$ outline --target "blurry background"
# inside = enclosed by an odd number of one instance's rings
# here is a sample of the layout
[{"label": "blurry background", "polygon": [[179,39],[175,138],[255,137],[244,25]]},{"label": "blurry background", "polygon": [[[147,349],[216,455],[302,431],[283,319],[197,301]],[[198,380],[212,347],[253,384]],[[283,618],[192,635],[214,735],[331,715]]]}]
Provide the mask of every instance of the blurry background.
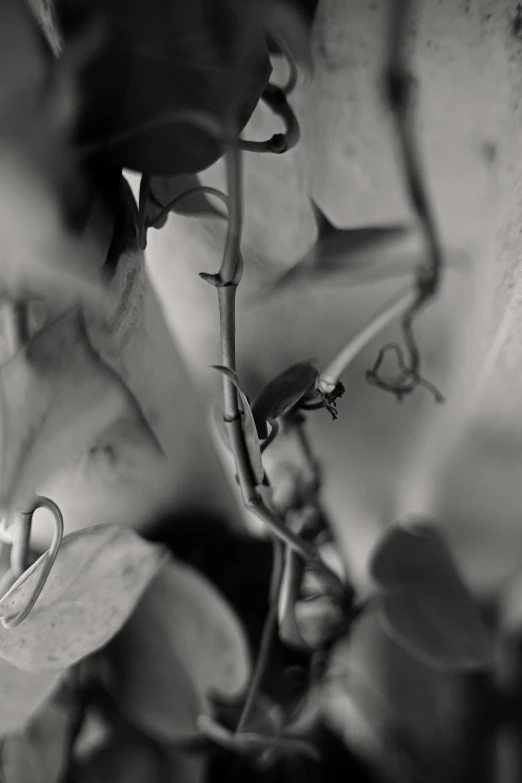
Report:
[{"label": "blurry background", "polygon": [[[467,582],[485,601],[501,589],[519,566],[522,540],[522,465],[521,193],[522,9],[513,0],[418,0],[410,40],[417,87],[417,123],[435,212],[448,257],[464,252],[472,264],[468,272],[447,271],[441,296],[417,321],[426,377],[443,390],[448,402],[439,408],[422,389],[402,403],[367,385],[363,376],[382,344],[401,336],[396,328],[378,338],[353,364],[343,379],[346,390],[335,422],[322,410],[310,416],[311,431],[324,468],[325,497],[351,577],[363,588],[367,586],[367,557],[382,529],[396,518],[416,512],[433,515],[450,540]],[[245,389],[250,395],[286,365],[311,358],[322,369],[403,281],[394,277],[356,285],[350,278],[350,262],[334,277],[259,297],[268,282],[300,259],[316,240],[317,226],[310,198],[336,227],[345,229],[405,224],[412,235],[367,259],[373,269],[384,270],[406,260],[413,270],[422,250],[404,190],[391,121],[384,110],[379,85],[387,23],[386,0],[320,0],[313,28],[314,78],[302,82],[291,101],[302,125],[302,144],[283,157],[245,155],[245,277],[238,296],[238,369]],[[121,459],[110,465],[90,454],[40,490],[62,505],[70,529],[99,521],[142,525],[152,496],[179,509],[196,506],[222,510],[230,518],[244,517],[230,473],[230,460],[215,444],[207,427],[211,405],[219,396],[219,378],[207,367],[220,357],[216,293],[198,277],[198,272],[217,270],[226,233],[221,221],[171,216],[162,231],[150,231],[146,256],[151,288],[138,271],[129,286],[136,293],[113,335],[125,347],[122,373],[165,437],[170,460],[168,487],[158,488],[130,444],[121,445]],[[423,694],[422,702],[405,699],[406,687],[388,698],[394,706],[391,716],[422,749],[435,742],[440,756],[450,757],[449,732],[438,733],[435,726],[456,726],[447,716],[461,713],[452,683],[416,667],[388,647],[370,628],[360,655],[364,660],[369,645],[379,650],[378,689],[383,692],[407,669],[412,691]],[[263,104],[258,105],[244,136],[262,139],[281,129]],[[204,183],[224,187],[223,165],[218,163],[200,176]],[[508,602],[511,628],[518,628],[519,592],[514,581]],[[286,447],[275,445],[269,458],[274,470]],[[353,741],[363,746],[368,739],[352,720]],[[274,57],[274,82],[284,78],[284,65]],[[379,727],[368,742],[373,754],[383,735]],[[129,172],[129,181],[136,193],[139,179]],[[175,341],[170,345],[162,313]],[[413,779],[428,780],[426,769]]]}]

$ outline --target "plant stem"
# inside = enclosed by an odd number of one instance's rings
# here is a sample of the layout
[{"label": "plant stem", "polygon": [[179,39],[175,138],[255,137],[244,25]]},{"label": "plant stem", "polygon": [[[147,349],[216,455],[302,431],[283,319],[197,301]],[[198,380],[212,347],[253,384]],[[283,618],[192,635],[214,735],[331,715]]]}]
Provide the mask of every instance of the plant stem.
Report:
[{"label": "plant stem", "polygon": [[243,707],[235,730],[238,734],[243,731],[248,721],[267,666],[274,636],[277,628],[278,614],[278,600],[283,573],[284,561],[284,547],[278,539],[274,538],[273,543],[273,556],[272,575],[269,599],[269,609],[263,627],[260,645],[253,674],[249,686]]},{"label": "plant stem", "polygon": [[326,393],[333,390],[337,384],[342,374],[359,353],[384,329],[396,319],[407,312],[417,300],[417,292],[411,286],[407,286],[394,295],[367,323],[357,335],[349,341],[321,374],[316,384],[319,391]]},{"label": "plant stem", "polygon": [[[224,376],[223,381],[224,409],[224,419],[229,430],[230,442],[235,461],[238,479],[245,506],[259,517],[273,533],[310,564],[336,592],[342,590],[342,585],[336,574],[322,561],[316,547],[304,541],[285,526],[283,522],[267,507],[256,488],[244,436],[236,388],[230,379]],[[240,246],[242,219],[242,191],[240,154],[236,145],[230,145],[227,161],[228,200],[229,216],[227,236],[224,256],[217,280],[218,299],[220,316],[221,354],[221,364],[236,372],[235,334],[235,313],[236,291],[241,277],[242,269]]]}]

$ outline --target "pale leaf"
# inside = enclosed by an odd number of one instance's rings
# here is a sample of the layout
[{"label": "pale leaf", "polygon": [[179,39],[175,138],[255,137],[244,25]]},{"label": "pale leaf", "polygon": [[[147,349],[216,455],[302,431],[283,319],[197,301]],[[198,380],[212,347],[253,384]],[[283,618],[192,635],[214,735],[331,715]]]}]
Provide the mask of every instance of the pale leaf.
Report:
[{"label": "pale leaf", "polygon": [[43,482],[89,449],[118,420],[130,417],[142,424],[142,428],[159,449],[137,403],[118,375],[101,360],[90,344],[81,317],[75,309],[56,320],[32,338],[26,347],[0,368],[0,387],[3,409],[1,422],[2,434],[1,499],[7,511],[27,503]]},{"label": "pale leaf", "polygon": [[[126,621],[146,588],[159,569],[164,557],[163,550],[143,540],[132,530],[106,525],[99,525],[65,536],[50,575],[31,613],[19,626],[8,630],[0,629],[0,656],[17,667],[29,671],[54,671],[63,669],[105,645]],[[0,616],[11,615],[21,610],[45,563],[45,554],[22,576],[17,584],[0,602]]]}]

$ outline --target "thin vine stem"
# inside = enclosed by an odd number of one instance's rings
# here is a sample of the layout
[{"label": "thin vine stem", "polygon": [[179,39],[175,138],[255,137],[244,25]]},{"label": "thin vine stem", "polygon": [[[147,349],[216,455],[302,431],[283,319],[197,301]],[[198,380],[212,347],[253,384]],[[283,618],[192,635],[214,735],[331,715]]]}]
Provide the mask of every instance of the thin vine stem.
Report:
[{"label": "thin vine stem", "polygon": [[409,285],[402,288],[392,297],[371,317],[367,323],[341,350],[320,375],[316,385],[321,392],[326,393],[333,390],[339,381],[341,376],[361,351],[370,344],[375,337],[395,320],[408,311],[417,300],[417,293]]},{"label": "thin vine stem", "polygon": [[[245,506],[259,517],[273,533],[297,553],[337,592],[342,592],[342,584],[338,577],[322,560],[316,547],[305,541],[284,526],[284,522],[268,508],[256,487],[244,435],[236,387],[228,377],[223,376],[224,418],[228,430],[240,488]],[[242,223],[242,186],[240,152],[237,145],[231,144],[226,157],[227,173],[229,218],[225,250],[221,267],[213,282],[217,288],[220,317],[221,364],[236,372],[235,326],[235,307],[237,287],[241,279],[242,265],[240,246]]]},{"label": "thin vine stem", "polygon": [[397,381],[387,381],[379,377],[375,368],[368,376],[373,384],[393,393],[400,399],[423,383],[420,373],[421,355],[413,330],[413,322],[418,313],[438,292],[444,264],[444,258],[423,169],[422,160],[415,128],[412,92],[414,81],[408,61],[406,37],[412,4],[410,0],[394,0],[390,4],[385,63],[383,78],[386,101],[394,120],[406,189],[412,207],[417,217],[426,248],[426,265],[418,272],[415,299],[403,316],[402,323],[403,334],[409,356],[409,362]]}]

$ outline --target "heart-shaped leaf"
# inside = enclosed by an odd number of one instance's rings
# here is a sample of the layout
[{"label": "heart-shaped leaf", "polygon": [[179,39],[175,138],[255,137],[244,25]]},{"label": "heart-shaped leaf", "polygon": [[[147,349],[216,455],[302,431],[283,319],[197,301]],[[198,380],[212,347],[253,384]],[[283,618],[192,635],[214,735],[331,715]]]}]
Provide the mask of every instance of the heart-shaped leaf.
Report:
[{"label": "heart-shaped leaf", "polygon": [[428,665],[445,669],[465,670],[491,665],[493,652],[492,644],[483,622],[477,605],[458,576],[449,552],[438,532],[426,525],[416,525],[409,528],[396,526],[387,533],[376,551],[371,568],[373,576],[386,588],[381,598],[381,616],[387,632],[410,653]]},{"label": "heart-shaped leaf", "polygon": [[462,674],[427,667],[411,655],[385,632],[380,621],[378,608],[370,606],[353,626],[348,636],[336,643],[328,660],[326,673],[320,685],[319,699],[322,721],[339,735],[350,749],[365,761],[376,780],[404,781],[463,780],[468,770],[457,768],[463,763],[462,748],[470,739],[469,732],[477,723],[471,717],[477,706],[470,701]]},{"label": "heart-shaped leaf", "polygon": [[[151,580],[157,573],[165,557],[164,550],[143,540],[133,530],[106,525],[97,525],[65,536],[48,579],[34,607],[26,619],[17,627],[8,630],[0,629],[0,657],[21,669],[29,671],[57,671],[67,667],[106,644],[125,622]],[[45,563],[45,554],[28,569],[0,602],[0,617],[20,612],[31,592]]]},{"label": "heart-shaped leaf", "polygon": [[[253,111],[268,80],[271,70],[260,16],[255,3],[237,0],[135,0],[112,0],[92,4],[91,11],[98,14],[106,27],[103,41],[82,74],[80,82],[83,110],[78,129],[78,139],[81,145],[93,145],[111,164],[155,175],[167,176],[202,171],[222,155],[221,144],[204,130],[191,124],[173,122],[173,114],[188,111],[214,116],[220,124],[232,115],[242,129]],[[58,0],[57,9],[65,42],[64,52],[82,33],[82,24],[78,22],[77,4],[72,0]]]},{"label": "heart-shaped leaf", "polygon": [[258,433],[253,414],[246,396],[239,386],[239,380],[237,374],[229,368],[218,365],[213,365],[213,367],[232,381],[239,393],[242,405],[242,422],[248,454],[249,454],[252,471],[255,480],[257,484],[261,484],[264,477],[264,471],[259,440]]},{"label": "heart-shaped leaf", "polygon": [[44,481],[65,465],[88,450],[104,432],[118,420],[130,417],[138,423],[150,442],[160,454],[160,449],[136,401],[117,374],[103,362],[90,345],[81,316],[75,309],[56,320],[33,337],[22,350],[0,368],[0,391],[2,398],[2,471],[1,500],[8,511],[26,504]]},{"label": "heart-shaped leaf", "polygon": [[401,586],[406,584],[442,580],[448,573],[455,574],[455,570],[445,542],[437,531],[428,524],[416,522],[406,525],[392,525],[385,532],[373,553],[370,566],[371,573],[375,580],[385,587]]},{"label": "heart-shaped leaf", "polygon": [[126,626],[108,648],[112,671],[112,688],[120,709],[133,724],[152,736],[167,742],[194,736],[197,732],[197,715],[210,714],[209,697],[216,696],[224,700],[237,698],[246,686],[251,668],[247,642],[238,620],[230,607],[209,582],[194,569],[175,561],[164,566],[147,591]]},{"label": "heart-shaped leaf", "polygon": [[267,423],[269,419],[275,419],[287,412],[298,402],[313,385],[318,376],[318,370],[309,363],[305,362],[293,365],[279,374],[264,387],[252,407],[252,412],[259,437],[263,439],[268,437]]},{"label": "heart-shaped leaf", "polygon": [[71,693],[66,700],[60,690],[58,697],[43,706],[32,718],[22,731],[8,735],[4,741],[2,753],[2,770],[4,783],[61,783],[68,765],[73,722],[77,719],[78,707],[74,702]]},{"label": "heart-shaped leaf", "polygon": [[169,209],[177,214],[188,216],[227,218],[226,214],[215,206],[203,192],[197,190],[202,187],[197,175],[186,174],[173,177],[152,177],[150,183],[150,192],[151,198],[148,203],[147,214],[149,224],[153,226],[158,215],[171,205]]}]

